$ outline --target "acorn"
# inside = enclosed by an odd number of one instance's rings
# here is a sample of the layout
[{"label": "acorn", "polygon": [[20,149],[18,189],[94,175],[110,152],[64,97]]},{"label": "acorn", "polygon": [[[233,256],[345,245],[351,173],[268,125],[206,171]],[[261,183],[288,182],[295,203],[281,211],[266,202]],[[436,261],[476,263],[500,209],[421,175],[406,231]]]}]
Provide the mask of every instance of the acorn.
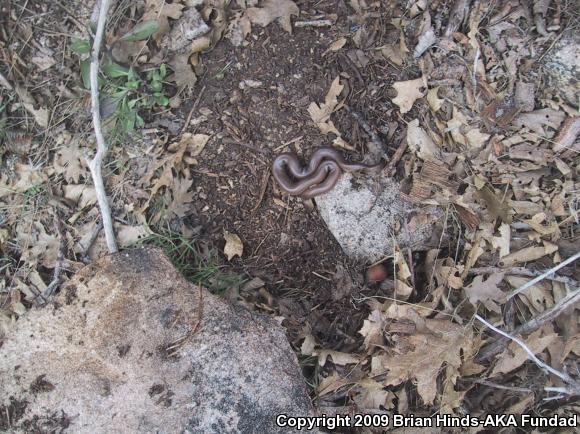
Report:
[{"label": "acorn", "polygon": [[385,280],[387,277],[387,271],[386,267],[382,264],[377,264],[368,268],[366,273],[367,283],[376,283]]}]

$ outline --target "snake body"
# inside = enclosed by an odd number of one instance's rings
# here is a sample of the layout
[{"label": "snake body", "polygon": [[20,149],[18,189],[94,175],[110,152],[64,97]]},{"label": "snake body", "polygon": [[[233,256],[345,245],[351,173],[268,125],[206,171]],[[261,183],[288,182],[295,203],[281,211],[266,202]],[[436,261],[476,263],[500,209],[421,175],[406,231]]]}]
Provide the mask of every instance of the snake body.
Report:
[{"label": "snake body", "polygon": [[328,192],[335,186],[342,172],[350,172],[362,170],[370,172],[378,172],[383,168],[383,164],[371,165],[360,163],[348,163],[339,151],[330,147],[320,147],[314,153],[306,167],[301,164],[296,154],[292,153],[284,153],[279,155],[272,164],[272,173],[281,190],[288,194],[308,199]]}]

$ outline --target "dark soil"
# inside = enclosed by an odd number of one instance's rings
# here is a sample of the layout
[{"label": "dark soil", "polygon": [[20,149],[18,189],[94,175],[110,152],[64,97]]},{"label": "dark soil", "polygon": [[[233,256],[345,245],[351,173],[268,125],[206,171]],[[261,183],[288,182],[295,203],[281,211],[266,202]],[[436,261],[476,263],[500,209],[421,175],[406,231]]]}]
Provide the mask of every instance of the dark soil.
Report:
[{"label": "dark soil", "polygon": [[[331,144],[331,136],[324,137],[310,119],[307,109],[310,103],[323,101],[333,79],[340,74],[342,82],[348,82],[352,93],[347,102],[371,125],[385,127],[387,123],[386,96],[381,90],[371,98],[368,89],[374,88],[358,81],[372,82],[372,77],[362,75],[351,61],[334,53],[323,56],[329,45],[340,36],[340,25],[327,29],[298,29],[290,36],[275,24],[257,32],[248,47],[238,50],[227,41],[221,41],[213,51],[203,56],[204,74],[196,86],[191,103],[182,108],[184,119],[203,88],[198,110],[210,109],[213,114],[196,132],[211,134],[217,132],[203,150],[198,168],[192,172],[198,204],[189,222],[191,226],[202,225],[205,239],[218,245],[223,242],[223,230],[239,234],[244,244],[244,258],[233,260],[235,270],[251,277],[259,277],[266,282],[268,291],[276,297],[275,306],[288,321],[290,334],[295,338],[306,323],[312,326],[315,336],[328,346],[345,350],[345,335],[351,343],[367,314],[363,306],[353,306],[351,296],[363,289],[364,264],[352,264],[342,251],[311,203],[281,195],[270,175],[270,164],[277,154],[291,149],[306,157],[317,147]],[[356,119],[347,115],[337,125],[351,144],[356,145],[358,152],[351,153],[353,160],[361,161],[367,152],[365,143],[369,140]],[[346,269],[348,288],[338,293],[337,286],[337,269]],[[260,87],[241,90],[239,85],[244,80],[261,81]],[[366,71],[385,70],[386,65],[377,65]]]}]

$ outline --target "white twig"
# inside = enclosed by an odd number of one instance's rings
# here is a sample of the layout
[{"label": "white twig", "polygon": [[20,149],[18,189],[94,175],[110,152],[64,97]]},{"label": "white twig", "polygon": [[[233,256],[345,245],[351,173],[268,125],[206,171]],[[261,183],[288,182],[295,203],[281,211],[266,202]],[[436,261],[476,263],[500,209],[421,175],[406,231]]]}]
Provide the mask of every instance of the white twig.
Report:
[{"label": "white twig", "polygon": [[106,193],[102,176],[102,162],[106,155],[107,151],[107,147],[102,130],[99,96],[98,82],[99,60],[99,53],[104,34],[107,15],[110,3],[110,0],[101,0],[96,32],[91,55],[90,73],[91,93],[91,108],[96,141],[97,141],[97,151],[94,157],[88,163],[93,181],[100,210],[108,249],[110,253],[114,253],[118,251],[112,224],[111,213]]},{"label": "white twig", "polygon": [[511,293],[507,295],[507,300],[511,299],[516,295],[524,291],[530,287],[544,279],[558,270],[562,268],[580,258],[580,252],[577,253],[554,267],[548,270],[544,273],[511,292]]},{"label": "white twig", "polygon": [[296,21],[294,24],[295,27],[328,27],[332,26],[333,22],[331,20],[325,19],[326,20],[322,20],[300,21]]},{"label": "white twig", "polygon": [[487,327],[499,334],[513,341],[521,347],[528,355],[533,362],[543,370],[556,376],[569,385],[572,389],[570,390],[566,389],[567,393],[570,394],[580,395],[580,384],[568,375],[551,367],[537,357],[524,342],[494,326],[477,314],[476,313],[475,318]]}]

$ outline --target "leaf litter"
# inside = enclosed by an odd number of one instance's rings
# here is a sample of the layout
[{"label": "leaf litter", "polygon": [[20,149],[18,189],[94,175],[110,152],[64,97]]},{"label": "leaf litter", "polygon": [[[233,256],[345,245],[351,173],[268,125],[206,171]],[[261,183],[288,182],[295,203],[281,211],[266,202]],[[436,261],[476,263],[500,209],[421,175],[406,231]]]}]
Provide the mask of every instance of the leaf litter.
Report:
[{"label": "leaf litter", "polygon": [[[326,84],[317,97],[310,96],[294,107],[325,138],[348,150],[367,146],[347,123],[344,107],[361,98],[374,125],[385,138],[407,142],[395,176],[409,188],[403,192],[414,204],[415,219],[422,219],[424,207],[438,207],[446,213],[439,247],[410,255],[397,245],[395,257],[386,259],[387,278],[365,283],[349,276],[335,301],[349,296],[365,317],[348,332],[337,335],[315,323],[312,332],[288,330],[304,357],[314,357],[318,365],[313,400],[319,406],[355,404],[360,412],[380,410],[429,415],[437,411],[461,416],[463,410],[480,415],[509,412],[551,414],[544,397],[561,404],[560,415],[579,410],[562,396],[544,391],[545,386],[561,386],[556,377],[541,374],[520,346],[508,342],[490,359],[475,361],[498,337],[472,321],[476,312],[504,330],[513,331],[554,309],[562,299],[578,290],[578,266],[569,266],[510,299],[509,293],[578,251],[578,111],[558,95],[558,84],[541,85],[541,61],[566,24],[573,27],[575,18],[557,7],[539,14],[516,2],[501,4],[475,2],[457,26],[448,8],[416,0],[404,5],[353,0],[344,5],[319,53]],[[48,283],[64,245],[68,274],[103,251],[95,199],[86,163],[93,141],[85,132],[90,121],[77,60],[55,55],[57,36],[48,37],[24,22],[16,27],[14,38],[35,41],[22,52],[12,52],[3,34],[0,39],[0,56],[12,68],[7,76],[14,89],[3,86],[0,101],[1,132],[0,211],[0,332],[12,327]],[[126,12],[132,17],[109,30],[110,41],[130,33],[134,22],[156,21],[160,25],[149,41],[122,41],[115,49],[144,70],[166,63],[173,68],[165,87],[171,89],[174,109],[196,88],[198,92],[207,68],[203,60],[221,43],[256,51],[254,40],[276,32],[294,35],[293,21],[313,17],[314,21],[331,15],[289,0],[241,1],[204,1],[194,9],[189,2],[148,0]],[[194,231],[182,223],[193,215],[198,197],[192,171],[199,170],[209,148],[224,137],[202,126],[227,118],[232,107],[218,103],[183,133],[170,135],[162,129],[137,135],[134,142],[113,149],[106,175],[117,220],[115,226],[121,247],[129,247],[149,236],[157,225],[171,225],[191,235]],[[519,336],[537,357],[574,376],[579,350],[577,311],[573,308]],[[223,255],[230,262],[244,261],[252,252],[239,235],[223,230]],[[249,94],[281,87],[271,77],[252,76],[236,82],[265,84],[243,90]],[[19,127],[34,135],[25,159],[18,151],[17,135],[5,133]],[[64,216],[64,234],[55,229],[55,209]],[[241,137],[248,131],[232,123],[227,129]],[[517,399],[512,395],[523,387],[536,392]],[[274,197],[278,209],[292,209],[288,203]],[[225,196],[235,180],[229,180],[219,192]],[[270,285],[264,275],[258,291]],[[201,32],[192,24],[199,14]],[[292,310],[284,320],[293,323]],[[182,33],[181,43],[170,45]],[[300,32],[323,31],[304,28]]]}]

